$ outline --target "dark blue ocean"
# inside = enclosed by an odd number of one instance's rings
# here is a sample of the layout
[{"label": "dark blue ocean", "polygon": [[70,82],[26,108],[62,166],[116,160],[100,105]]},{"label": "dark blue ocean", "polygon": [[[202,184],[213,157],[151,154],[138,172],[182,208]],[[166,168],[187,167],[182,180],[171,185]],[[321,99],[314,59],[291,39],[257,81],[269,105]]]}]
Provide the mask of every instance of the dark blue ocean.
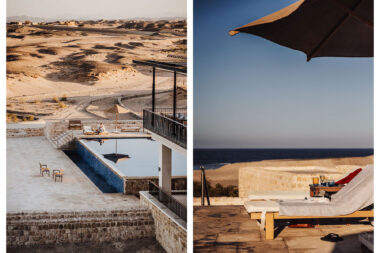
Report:
[{"label": "dark blue ocean", "polygon": [[279,159],[309,159],[330,158],[359,157],[373,155],[374,151],[373,149],[194,149],[194,169],[198,169],[201,164],[207,169],[216,169],[226,164],[240,162],[246,162]]}]

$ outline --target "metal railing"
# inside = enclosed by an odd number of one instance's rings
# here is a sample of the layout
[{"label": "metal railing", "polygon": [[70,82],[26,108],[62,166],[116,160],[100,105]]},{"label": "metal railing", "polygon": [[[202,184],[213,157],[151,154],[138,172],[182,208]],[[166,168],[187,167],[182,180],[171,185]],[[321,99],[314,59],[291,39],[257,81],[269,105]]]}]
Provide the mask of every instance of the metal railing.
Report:
[{"label": "metal railing", "polygon": [[163,191],[156,185],[151,181],[149,181],[149,193],[173,212],[186,222],[187,222],[187,208],[174,198]]},{"label": "metal railing", "polygon": [[182,147],[186,149],[187,145],[187,126],[183,123],[187,121],[186,120],[186,109],[180,108],[176,109],[176,119],[169,115],[172,109],[166,108],[157,108],[154,113],[150,110],[146,109],[143,110],[143,127],[165,138]]}]

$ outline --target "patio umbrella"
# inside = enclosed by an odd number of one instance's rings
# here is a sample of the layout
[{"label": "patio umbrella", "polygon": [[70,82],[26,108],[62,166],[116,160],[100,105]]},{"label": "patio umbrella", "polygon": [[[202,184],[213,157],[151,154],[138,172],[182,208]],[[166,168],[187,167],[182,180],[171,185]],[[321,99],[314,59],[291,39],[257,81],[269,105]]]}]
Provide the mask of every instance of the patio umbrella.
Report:
[{"label": "patio umbrella", "polygon": [[117,138],[115,141],[115,153],[106,154],[102,155],[107,159],[113,161],[114,163],[118,163],[118,162],[126,160],[130,158],[130,156],[125,154],[119,154],[117,151]]},{"label": "patio umbrella", "polygon": [[119,104],[115,104],[104,112],[109,113],[115,114],[115,129],[117,129],[117,123],[119,114],[128,113],[130,113],[130,110],[127,109],[118,105]]},{"label": "patio umbrella", "polygon": [[373,15],[373,0],[300,0],[278,11],[243,26],[230,31],[230,35],[234,35],[240,32],[248,33],[259,36],[281,45],[304,52],[307,56],[308,62],[311,58],[328,56],[335,57],[373,57]]}]

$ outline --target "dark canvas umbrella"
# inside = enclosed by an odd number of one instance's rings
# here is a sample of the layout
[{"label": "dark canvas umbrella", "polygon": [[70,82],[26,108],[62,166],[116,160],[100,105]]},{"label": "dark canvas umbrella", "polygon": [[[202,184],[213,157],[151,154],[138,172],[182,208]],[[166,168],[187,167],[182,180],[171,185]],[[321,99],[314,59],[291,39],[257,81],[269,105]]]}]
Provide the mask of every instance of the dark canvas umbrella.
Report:
[{"label": "dark canvas umbrella", "polygon": [[308,61],[314,57],[332,56],[333,57],[373,57],[373,0],[299,0],[285,8],[243,26],[230,31],[230,35],[234,35],[240,32],[254,34],[281,45],[304,52],[307,56]]},{"label": "dark canvas umbrella", "polygon": [[115,145],[115,153],[113,153],[102,155],[107,159],[113,161],[114,163],[118,163],[118,162],[126,160],[130,158],[130,156],[125,154],[118,154],[117,149],[117,140],[116,138]]},{"label": "dark canvas umbrella", "polygon": [[130,158],[130,156],[129,155],[114,153],[110,153],[112,154],[105,154],[104,157],[109,160],[114,161],[112,162],[117,163],[119,162]]}]

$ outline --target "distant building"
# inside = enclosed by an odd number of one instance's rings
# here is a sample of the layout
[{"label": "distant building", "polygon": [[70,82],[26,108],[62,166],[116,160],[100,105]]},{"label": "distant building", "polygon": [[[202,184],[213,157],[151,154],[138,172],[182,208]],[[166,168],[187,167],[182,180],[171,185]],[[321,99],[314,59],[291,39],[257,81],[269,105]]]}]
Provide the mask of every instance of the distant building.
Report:
[{"label": "distant building", "polygon": [[66,21],[65,20],[64,25],[71,26],[77,26],[77,23],[74,21]]}]

